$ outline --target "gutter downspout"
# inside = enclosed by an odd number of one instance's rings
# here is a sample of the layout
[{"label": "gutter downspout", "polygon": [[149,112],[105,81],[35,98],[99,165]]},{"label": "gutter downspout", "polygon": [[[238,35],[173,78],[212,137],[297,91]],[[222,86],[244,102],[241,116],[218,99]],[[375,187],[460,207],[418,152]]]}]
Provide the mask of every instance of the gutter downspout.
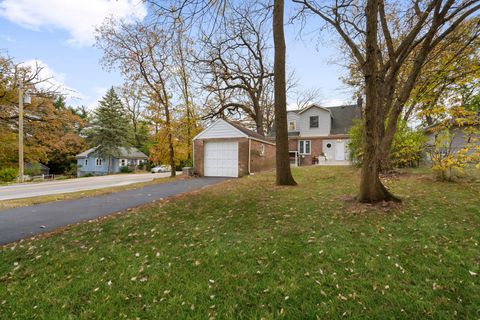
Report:
[{"label": "gutter downspout", "polygon": [[248,141],[249,143],[248,154],[248,174],[251,175],[251,139],[249,137]]}]

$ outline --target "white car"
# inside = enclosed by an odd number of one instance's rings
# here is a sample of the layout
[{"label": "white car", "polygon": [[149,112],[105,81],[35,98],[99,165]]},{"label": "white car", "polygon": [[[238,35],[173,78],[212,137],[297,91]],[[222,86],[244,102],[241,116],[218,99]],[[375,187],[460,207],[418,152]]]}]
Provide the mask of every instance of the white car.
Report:
[{"label": "white car", "polygon": [[151,173],[169,172],[171,171],[171,166],[167,165],[158,165],[160,166],[156,166],[152,168],[151,169]]}]

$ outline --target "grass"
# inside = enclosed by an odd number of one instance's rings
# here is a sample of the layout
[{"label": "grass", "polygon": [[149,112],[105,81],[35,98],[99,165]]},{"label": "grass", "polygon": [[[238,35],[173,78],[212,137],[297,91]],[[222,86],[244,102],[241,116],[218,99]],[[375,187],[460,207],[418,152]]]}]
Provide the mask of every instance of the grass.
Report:
[{"label": "grass", "polygon": [[149,185],[170,182],[182,178],[182,176],[178,176],[174,178],[157,178],[150,181],[134,183],[126,185],[111,187],[67,193],[47,195],[33,197],[8,200],[0,200],[0,215],[2,210],[10,209],[20,207],[33,205],[56,201],[70,200],[88,197],[91,197],[109,194],[111,193],[135,189],[141,188]]},{"label": "grass", "polygon": [[426,175],[410,172],[391,179],[386,183],[405,200],[401,206],[358,206],[348,199],[356,190],[359,174],[348,167],[308,167],[294,170],[297,187],[276,187],[271,173],[230,181],[178,199],[141,208],[95,222],[70,227],[52,236],[20,242],[0,249],[0,317],[7,319],[181,319],[186,318],[305,319],[370,318],[393,319],[474,319],[479,317],[480,267],[479,231],[480,227],[480,190],[478,180],[455,183],[435,182]]}]

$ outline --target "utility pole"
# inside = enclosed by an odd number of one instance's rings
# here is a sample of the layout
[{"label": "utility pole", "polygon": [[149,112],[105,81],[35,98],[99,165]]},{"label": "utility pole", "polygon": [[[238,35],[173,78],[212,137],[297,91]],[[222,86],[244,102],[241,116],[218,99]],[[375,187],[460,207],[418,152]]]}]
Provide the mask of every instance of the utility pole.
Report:
[{"label": "utility pole", "polygon": [[24,180],[24,151],[23,149],[24,145],[23,140],[24,136],[23,127],[23,106],[24,98],[23,85],[23,81],[20,81],[19,86],[19,115],[18,132],[19,136],[18,138],[19,148],[18,146],[19,154],[19,181],[22,183]]}]

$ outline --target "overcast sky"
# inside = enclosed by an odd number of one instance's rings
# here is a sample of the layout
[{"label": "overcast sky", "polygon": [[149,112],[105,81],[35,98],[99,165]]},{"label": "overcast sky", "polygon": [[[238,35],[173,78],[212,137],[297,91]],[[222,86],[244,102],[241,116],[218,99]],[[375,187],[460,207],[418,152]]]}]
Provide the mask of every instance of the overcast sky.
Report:
[{"label": "overcast sky", "polygon": [[[18,62],[39,63],[44,66],[44,76],[51,76],[71,93],[68,102],[73,105],[85,105],[92,108],[109,87],[122,84],[122,79],[118,73],[104,71],[99,62],[103,52],[94,47],[94,28],[110,15],[127,20],[142,19],[148,15],[148,8],[139,0],[0,0],[0,50],[5,51]],[[338,78],[346,71],[333,62],[339,55],[334,41],[330,41],[328,35],[324,35],[319,43],[315,31],[317,26],[311,21],[308,30],[312,31],[301,40],[298,36],[298,26],[286,26],[287,62],[290,68],[294,70],[301,88],[320,88],[322,103],[327,106],[350,102],[351,94]],[[292,8],[287,2],[287,14]]]}]

